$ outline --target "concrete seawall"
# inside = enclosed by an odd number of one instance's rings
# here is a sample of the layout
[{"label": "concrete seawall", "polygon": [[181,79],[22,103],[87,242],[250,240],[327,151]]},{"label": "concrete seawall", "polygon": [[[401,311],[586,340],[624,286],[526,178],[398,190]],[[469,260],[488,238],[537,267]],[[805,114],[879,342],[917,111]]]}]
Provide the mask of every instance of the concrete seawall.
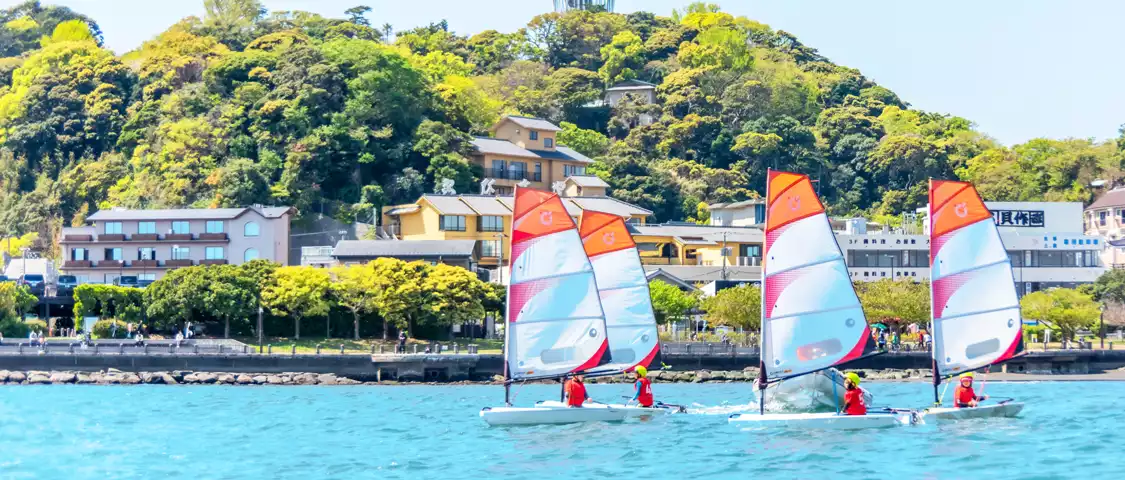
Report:
[{"label": "concrete seawall", "polygon": [[[503,373],[503,356],[494,354],[326,355],[191,354],[141,353],[110,354],[56,353],[39,354],[29,352],[22,354],[0,354],[0,369],[18,371],[58,371],[91,372],[113,369],[130,372],[188,371],[234,373],[280,373],[295,372],[336,375],[362,381],[485,381]],[[1009,373],[1049,374],[1085,374],[1109,371],[1125,367],[1125,351],[1065,350],[1061,351],[1033,352],[1013,360],[1003,367]],[[661,360],[673,371],[740,371],[759,366],[758,355],[688,354],[665,355]],[[931,361],[926,352],[890,353],[867,358],[848,365],[851,369],[888,370],[930,369]]]}]

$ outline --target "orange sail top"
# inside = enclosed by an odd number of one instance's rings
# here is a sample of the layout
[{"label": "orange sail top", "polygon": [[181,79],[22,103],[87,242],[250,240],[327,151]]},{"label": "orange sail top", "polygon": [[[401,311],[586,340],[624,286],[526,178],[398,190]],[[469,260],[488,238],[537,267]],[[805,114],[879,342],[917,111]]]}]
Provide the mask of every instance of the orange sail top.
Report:
[{"label": "orange sail top", "polygon": [[937,238],[949,232],[993,216],[992,215],[970,183],[957,181],[931,180],[930,191],[930,234],[931,238]]},{"label": "orange sail top", "polygon": [[589,211],[583,211],[579,234],[582,239],[585,251],[590,258],[603,254],[635,247],[635,243],[625,225],[623,218],[617,215],[603,212]]},{"label": "orange sail top", "polygon": [[533,238],[539,237],[566,230],[575,227],[574,223],[558,195],[551,193],[530,189],[517,189],[514,203],[512,243],[517,244]]},{"label": "orange sail top", "polygon": [[767,217],[766,232],[771,231],[798,220],[824,212],[824,207],[820,202],[812,186],[808,176],[789,172],[770,171],[769,175]]}]

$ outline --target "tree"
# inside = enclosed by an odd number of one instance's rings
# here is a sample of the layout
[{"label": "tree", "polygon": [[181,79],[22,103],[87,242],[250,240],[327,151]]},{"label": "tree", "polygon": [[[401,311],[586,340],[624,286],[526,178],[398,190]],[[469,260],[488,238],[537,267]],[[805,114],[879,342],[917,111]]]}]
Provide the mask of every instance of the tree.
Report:
[{"label": "tree", "polygon": [[345,10],[345,14],[347,14],[351,23],[363,26],[370,26],[370,22],[366,19],[365,15],[373,9],[366,5],[359,5]]},{"label": "tree", "polygon": [[561,122],[560,126],[562,130],[557,133],[557,140],[559,144],[572,148],[585,156],[593,158],[602,155],[608,150],[609,140],[606,136],[595,130],[583,129],[572,123],[568,122]]},{"label": "tree", "polygon": [[598,71],[606,85],[612,85],[616,83],[636,78],[640,69],[644,66],[644,54],[645,50],[641,38],[631,31],[625,30],[615,35],[609,44],[601,48],[601,58],[604,63]]},{"label": "tree", "polygon": [[332,269],[332,274],[335,278],[331,286],[331,290],[336,300],[336,303],[349,310],[353,315],[354,339],[360,340],[360,321],[361,315],[376,311],[376,301],[379,296],[379,286],[373,277],[375,272],[371,265],[365,265],[340,266]]},{"label": "tree", "polygon": [[663,323],[680,320],[699,305],[699,296],[697,291],[688,293],[673,285],[657,280],[649,283],[650,297],[658,322]]},{"label": "tree", "polygon": [[209,314],[222,319],[224,324],[224,338],[230,337],[232,319],[247,320],[255,313],[258,305],[258,292],[254,290],[257,281],[247,275],[245,270],[237,266],[229,265],[198,267],[203,269],[203,274],[206,279],[206,288],[203,299],[203,306]]},{"label": "tree", "polygon": [[761,290],[758,286],[742,285],[734,288],[728,288],[720,291],[713,296],[705,298],[701,303],[702,309],[707,312],[708,321],[712,324],[756,330],[760,329],[761,319]]},{"label": "tree", "polygon": [[426,307],[431,321],[441,326],[450,326],[469,321],[475,321],[484,317],[485,310],[484,305],[487,296],[491,293],[491,289],[472,272],[461,267],[439,264],[432,267],[429,274],[425,276],[423,287],[427,297]]},{"label": "tree", "polygon": [[181,329],[187,323],[197,319],[195,313],[206,311],[209,280],[204,267],[190,267],[171,270],[163,277],[144,289],[143,296],[148,318],[158,329],[169,330]]},{"label": "tree", "polygon": [[1023,318],[1041,320],[1059,329],[1064,339],[1073,339],[1076,331],[1080,329],[1092,326],[1098,318],[1100,310],[1098,305],[1091,296],[1080,292],[1074,289],[1059,288],[1029,293],[1021,299],[1021,310]]},{"label": "tree", "polygon": [[262,293],[262,304],[276,315],[293,317],[294,323],[294,337],[300,339],[300,322],[303,317],[311,317],[327,315],[330,308],[328,297],[330,277],[326,270],[303,266],[287,266],[278,268],[274,274],[274,283],[266,286]]},{"label": "tree", "polygon": [[892,320],[908,323],[923,324],[930,321],[930,305],[929,284],[925,282],[916,282],[906,279],[901,280],[883,279],[878,281],[868,282],[855,282],[855,287],[866,317],[869,322],[882,322]]},{"label": "tree", "polygon": [[1097,279],[1092,285],[1092,295],[1094,299],[1100,302],[1113,302],[1119,304],[1125,304],[1125,270],[1117,269],[1110,269],[1097,278]]}]

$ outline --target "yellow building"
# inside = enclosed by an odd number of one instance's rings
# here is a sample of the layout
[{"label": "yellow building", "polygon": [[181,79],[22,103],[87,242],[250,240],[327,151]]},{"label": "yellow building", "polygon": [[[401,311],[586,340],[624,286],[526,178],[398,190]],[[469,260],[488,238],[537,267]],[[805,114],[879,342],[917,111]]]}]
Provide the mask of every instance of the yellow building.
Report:
[{"label": "yellow building", "polygon": [[483,178],[494,180],[492,186],[497,194],[511,195],[515,186],[526,179],[529,187],[549,191],[559,182],[565,182],[570,177],[586,177],[586,167],[594,161],[568,147],[557,144],[556,135],[560,128],[546,120],[534,118],[508,115],[501,118],[491,129],[492,138],[478,137],[473,140],[476,151],[472,156],[472,161],[483,168]]}]

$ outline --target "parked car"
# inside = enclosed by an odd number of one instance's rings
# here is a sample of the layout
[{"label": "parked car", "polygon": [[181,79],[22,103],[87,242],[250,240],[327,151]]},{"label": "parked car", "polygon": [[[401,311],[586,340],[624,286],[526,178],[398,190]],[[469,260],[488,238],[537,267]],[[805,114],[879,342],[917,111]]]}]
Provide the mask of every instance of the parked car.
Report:
[{"label": "parked car", "polygon": [[77,277],[72,275],[62,275],[58,277],[56,289],[56,296],[63,297],[72,297],[75,289],[79,283]]},{"label": "parked car", "polygon": [[128,287],[139,288],[137,276],[122,276],[115,279],[113,283],[118,286]]},{"label": "parked car", "polygon": [[137,285],[138,288],[145,288],[150,285],[154,283],[154,280],[138,280]]},{"label": "parked car", "polygon": [[27,285],[33,295],[42,296],[45,294],[46,282],[43,274],[25,274],[20,277],[18,284],[23,285]]}]

